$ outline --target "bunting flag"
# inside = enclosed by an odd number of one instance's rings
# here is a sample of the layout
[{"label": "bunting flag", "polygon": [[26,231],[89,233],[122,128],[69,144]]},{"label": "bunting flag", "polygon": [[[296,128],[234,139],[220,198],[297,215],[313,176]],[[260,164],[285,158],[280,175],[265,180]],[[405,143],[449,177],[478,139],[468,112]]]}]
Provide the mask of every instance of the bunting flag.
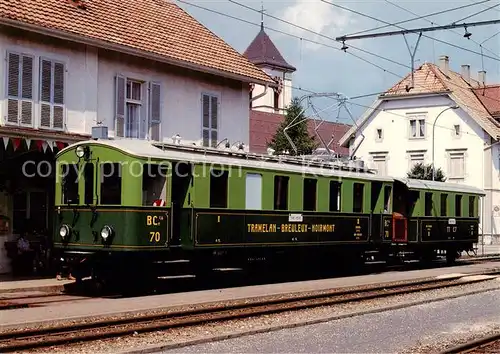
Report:
[{"label": "bunting flag", "polygon": [[42,146],[44,154],[45,153],[48,147],[48,145],[46,141],[42,141]]},{"label": "bunting flag", "polygon": [[46,140],[46,143],[48,147],[51,151],[53,151],[54,143],[54,141],[52,140]]},{"label": "bunting flag", "polygon": [[64,149],[65,145],[65,143],[61,142],[57,141],[59,142],[56,142],[56,146],[59,151],[63,149]]},{"label": "bunting flag", "polygon": [[21,144],[21,138],[13,138],[12,141],[14,149],[15,152],[19,147]]},{"label": "bunting flag", "polygon": [[30,138],[12,137],[2,137],[5,150],[7,150],[10,142],[12,143],[13,148],[14,152],[23,148],[23,139],[25,142],[28,151],[32,148],[32,144],[38,151],[46,152],[48,148],[49,150],[54,152],[56,147],[59,151],[65,148],[68,144],[62,141],[58,141],[50,139],[46,139],[42,140]]},{"label": "bunting flag", "polygon": [[31,146],[31,141],[33,140],[25,138],[26,145],[28,150],[30,150]]},{"label": "bunting flag", "polygon": [[9,142],[10,139],[7,137],[3,137],[4,148],[7,149]]},{"label": "bunting flag", "polygon": [[36,140],[35,145],[36,143],[36,147],[38,151],[42,151],[43,149],[43,141],[41,140]]}]

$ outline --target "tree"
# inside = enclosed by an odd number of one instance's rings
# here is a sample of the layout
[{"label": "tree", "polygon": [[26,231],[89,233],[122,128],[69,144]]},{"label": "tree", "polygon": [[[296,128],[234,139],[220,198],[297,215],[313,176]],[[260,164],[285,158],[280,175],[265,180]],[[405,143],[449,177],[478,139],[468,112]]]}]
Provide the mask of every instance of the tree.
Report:
[{"label": "tree", "polygon": [[[408,178],[413,179],[428,180],[432,180],[432,174],[433,168],[432,164],[426,165],[422,163],[416,163],[407,175]],[[435,181],[444,182],[446,181],[443,171],[439,168],[435,170]]]},{"label": "tree", "polygon": [[287,130],[287,133],[296,146],[298,155],[305,154],[310,154],[317,148],[318,144],[315,140],[314,136],[311,137],[308,132],[307,122],[299,99],[295,97],[286,109],[285,117],[278,127],[273,139],[268,143],[268,147],[274,149],[276,154],[281,154],[288,150],[291,155],[296,155],[295,151],[284,134],[284,129],[293,121],[293,126]]}]

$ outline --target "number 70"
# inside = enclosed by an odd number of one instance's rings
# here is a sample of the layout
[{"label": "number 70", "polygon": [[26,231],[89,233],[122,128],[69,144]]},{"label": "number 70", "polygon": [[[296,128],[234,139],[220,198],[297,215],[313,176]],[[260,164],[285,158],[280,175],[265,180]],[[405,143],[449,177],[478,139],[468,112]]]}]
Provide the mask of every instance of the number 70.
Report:
[{"label": "number 70", "polygon": [[150,242],[153,242],[153,239],[155,242],[159,242],[161,238],[161,236],[160,232],[150,232]]}]

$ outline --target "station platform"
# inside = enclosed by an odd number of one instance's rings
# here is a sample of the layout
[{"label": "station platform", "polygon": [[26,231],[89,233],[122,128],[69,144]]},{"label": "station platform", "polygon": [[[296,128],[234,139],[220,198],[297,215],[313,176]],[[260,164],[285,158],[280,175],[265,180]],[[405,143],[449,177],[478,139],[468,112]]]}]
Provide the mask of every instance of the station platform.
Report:
[{"label": "station platform", "polygon": [[0,294],[5,293],[12,293],[33,291],[37,291],[47,293],[52,293],[59,292],[63,291],[65,285],[73,283],[75,281],[66,279],[58,280],[54,277],[36,278],[29,278],[20,279],[2,275],[0,278]]},{"label": "station platform", "polygon": [[355,286],[372,285],[379,285],[383,283],[421,279],[431,277],[440,277],[450,275],[466,275],[486,271],[500,271],[500,261],[492,262],[487,263],[462,265],[452,267],[407,271],[390,271],[382,273],[357,276],[274,284],[256,285],[243,287],[207,290],[126,298],[89,298],[61,303],[56,303],[41,307],[14,309],[0,311],[0,332],[12,328],[22,328],[49,323],[63,322],[88,318],[101,319],[129,314],[161,310],[175,307],[198,304],[203,304],[265,296],[311,291],[338,289]]}]

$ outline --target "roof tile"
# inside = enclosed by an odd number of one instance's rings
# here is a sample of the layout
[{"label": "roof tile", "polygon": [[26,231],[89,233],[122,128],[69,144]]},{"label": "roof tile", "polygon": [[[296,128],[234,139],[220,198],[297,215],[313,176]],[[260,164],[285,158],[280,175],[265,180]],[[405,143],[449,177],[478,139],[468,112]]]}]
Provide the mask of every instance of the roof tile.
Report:
[{"label": "roof tile", "polygon": [[73,4],[73,0],[0,0],[0,20],[11,20],[86,38],[124,46],[137,50],[161,56],[171,60],[187,63],[216,70],[222,73],[239,75],[245,77],[250,81],[273,82],[271,78],[225,42],[206,28],[178,6],[167,0],[80,0],[85,3],[86,9],[80,9]]}]

